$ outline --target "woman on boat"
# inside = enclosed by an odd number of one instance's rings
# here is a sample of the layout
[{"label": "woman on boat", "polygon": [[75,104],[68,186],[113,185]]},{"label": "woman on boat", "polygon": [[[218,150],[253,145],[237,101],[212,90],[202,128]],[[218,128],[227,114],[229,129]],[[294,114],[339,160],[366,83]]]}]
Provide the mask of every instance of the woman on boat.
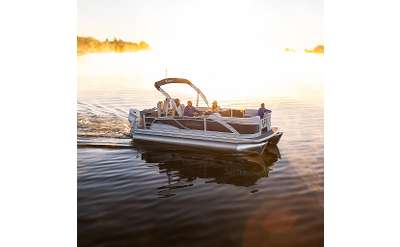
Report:
[{"label": "woman on boat", "polygon": [[180,101],[177,97],[174,101],[176,106],[176,110],[173,111],[173,116],[178,115],[180,117],[182,117],[184,112],[185,107],[184,106],[183,104],[180,104]]},{"label": "woman on boat", "polygon": [[217,101],[213,101],[211,109],[211,112],[216,113],[218,113],[220,111],[220,107],[218,106],[218,102]]}]

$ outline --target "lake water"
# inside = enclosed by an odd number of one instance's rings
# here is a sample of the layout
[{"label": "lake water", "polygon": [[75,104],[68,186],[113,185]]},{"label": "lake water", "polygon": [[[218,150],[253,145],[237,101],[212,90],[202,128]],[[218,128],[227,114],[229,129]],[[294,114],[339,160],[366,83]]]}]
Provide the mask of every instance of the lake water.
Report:
[{"label": "lake water", "polygon": [[[107,75],[95,76],[88,75],[87,60],[83,66],[79,60],[78,77],[78,241],[78,246],[309,246],[323,246],[324,219],[323,198],[324,176],[323,105],[319,82],[313,87],[305,83],[312,91],[317,88],[315,97],[286,95],[262,99],[272,111],[272,125],[281,128],[284,133],[277,149],[271,148],[268,154],[261,156],[226,155],[196,152],[167,151],[152,147],[137,146],[128,136],[129,130],[127,115],[130,106],[141,109],[152,107],[162,97],[157,91],[141,86],[147,83],[151,86],[155,81],[146,81],[142,78]],[[225,94],[220,102],[224,106],[233,106],[241,108],[258,107],[261,98],[231,98]]]}]

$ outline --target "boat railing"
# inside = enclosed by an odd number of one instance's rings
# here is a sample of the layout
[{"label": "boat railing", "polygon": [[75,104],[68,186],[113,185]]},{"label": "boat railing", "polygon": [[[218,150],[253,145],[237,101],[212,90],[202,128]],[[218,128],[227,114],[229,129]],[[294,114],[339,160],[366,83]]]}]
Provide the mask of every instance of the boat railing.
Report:
[{"label": "boat railing", "polygon": [[174,122],[178,126],[183,129],[191,129],[189,128],[188,128],[183,124],[180,121],[184,120],[201,122],[202,124],[202,128],[201,128],[205,133],[208,131],[214,131],[212,130],[207,128],[207,122],[214,122],[218,123],[225,128],[231,132],[229,133],[238,134],[239,134],[237,130],[235,129],[224,120],[224,118],[214,115],[207,115],[209,116],[189,117],[165,116],[154,118],[153,119],[151,123],[152,124],[146,125],[146,118],[147,117],[143,116],[143,121],[145,128],[146,128],[150,127],[153,123],[157,123],[157,120],[170,120]]},{"label": "boat railing", "polygon": [[[140,114],[141,116],[139,123],[135,128],[151,129],[151,126],[159,122],[158,120],[164,121],[169,119],[169,124],[183,130],[194,130],[201,131],[205,133],[210,132],[212,133],[216,131],[225,132],[226,134],[241,135],[243,134],[243,129],[240,130],[235,127],[237,124],[242,125],[258,125],[257,135],[261,134],[265,131],[271,131],[271,113],[265,113],[263,119],[258,116],[249,116],[240,118],[236,117],[222,116],[216,113],[208,115],[194,116],[194,117],[171,115],[158,116],[153,113],[149,114]],[[161,126],[158,126],[157,129]]]},{"label": "boat railing", "polygon": [[263,118],[261,119],[260,124],[260,131],[265,128],[268,128],[265,130],[269,131],[271,128],[271,113],[269,112],[270,113],[265,113]]}]

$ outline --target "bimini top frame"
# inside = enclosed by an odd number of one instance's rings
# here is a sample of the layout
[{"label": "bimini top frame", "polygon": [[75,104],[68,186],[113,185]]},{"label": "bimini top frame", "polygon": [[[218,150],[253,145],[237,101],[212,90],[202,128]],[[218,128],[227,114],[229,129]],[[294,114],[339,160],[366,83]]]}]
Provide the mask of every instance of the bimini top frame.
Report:
[{"label": "bimini top frame", "polygon": [[183,84],[187,84],[193,88],[197,93],[197,94],[201,96],[203,100],[209,108],[209,106],[208,101],[206,97],[199,88],[196,87],[193,83],[186,79],[182,78],[165,78],[165,79],[155,82],[154,87],[159,91],[166,97],[169,99],[171,99],[170,95],[164,90],[160,87],[167,84],[179,83]]}]

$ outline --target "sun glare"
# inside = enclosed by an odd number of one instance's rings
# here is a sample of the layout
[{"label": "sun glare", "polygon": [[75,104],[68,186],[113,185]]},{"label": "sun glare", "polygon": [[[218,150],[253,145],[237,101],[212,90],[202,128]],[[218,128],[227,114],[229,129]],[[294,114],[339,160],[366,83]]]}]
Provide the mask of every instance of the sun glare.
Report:
[{"label": "sun glare", "polygon": [[212,99],[218,99],[222,100],[273,97],[293,97],[318,95],[322,93],[322,80],[321,76],[322,56],[300,53],[286,53],[282,51],[268,52],[249,52],[245,54],[238,54],[232,53],[230,58],[223,57],[217,52],[210,51],[205,54],[185,53],[178,53],[173,56],[169,54],[164,54],[156,50],[133,53],[104,53],[84,55],[78,58],[78,77],[94,78],[111,87],[121,87],[151,89],[154,82],[166,77],[180,77],[189,79],[199,87]]}]

